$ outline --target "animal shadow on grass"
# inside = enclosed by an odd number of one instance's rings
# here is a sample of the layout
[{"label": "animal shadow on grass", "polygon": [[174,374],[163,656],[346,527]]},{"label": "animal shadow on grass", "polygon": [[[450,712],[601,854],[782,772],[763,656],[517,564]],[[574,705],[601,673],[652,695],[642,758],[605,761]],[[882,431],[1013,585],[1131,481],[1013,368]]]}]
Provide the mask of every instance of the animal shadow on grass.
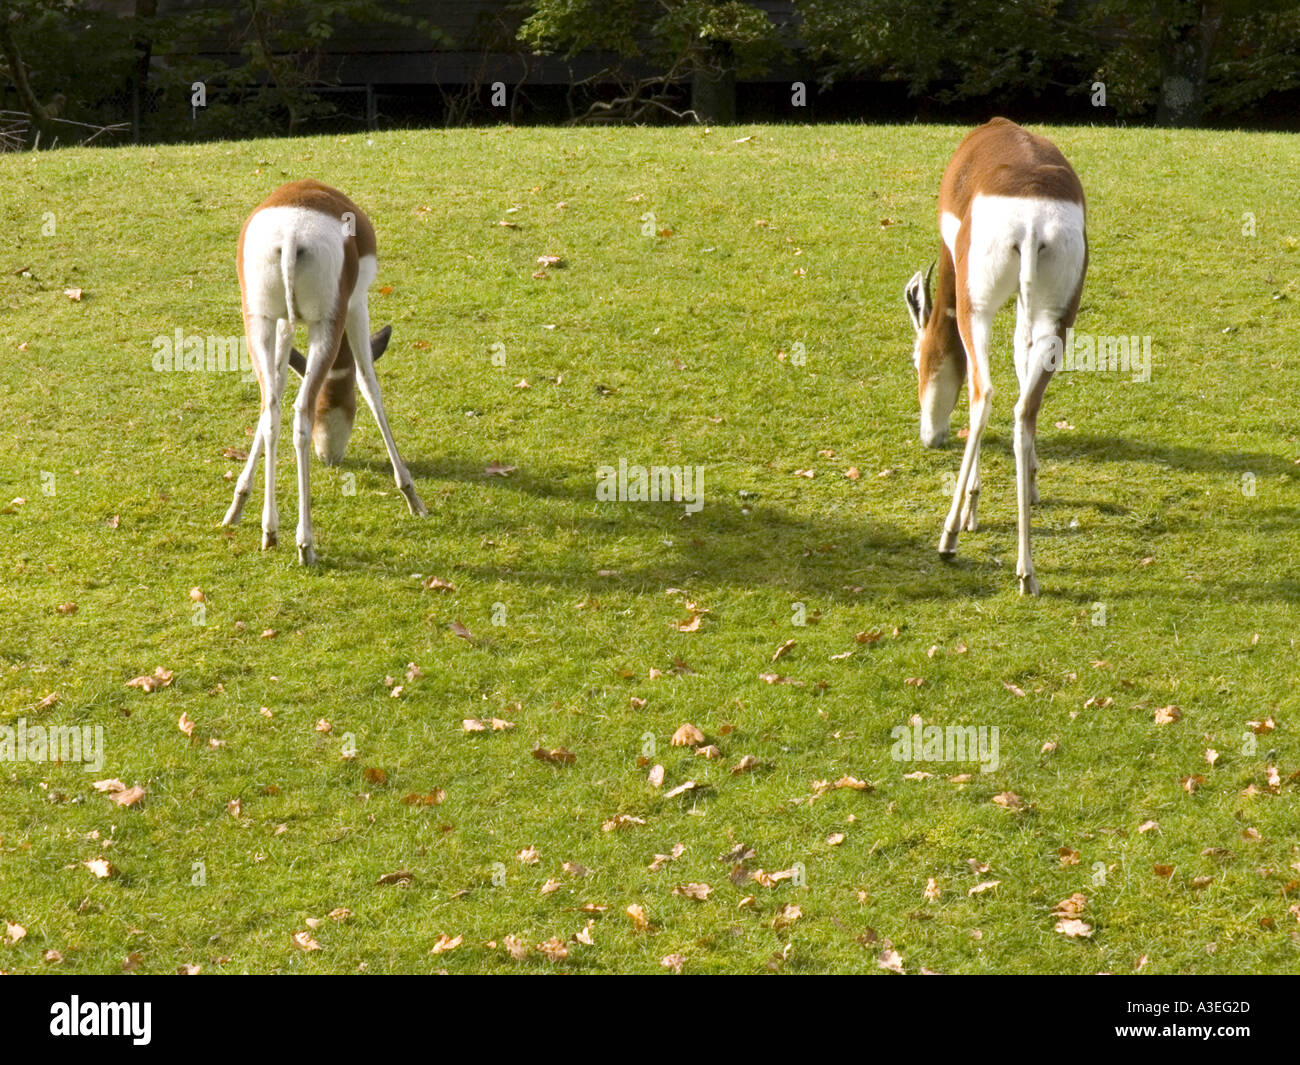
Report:
[{"label": "animal shadow on grass", "polygon": [[[741,500],[735,484],[706,490],[703,510],[687,516],[683,502],[597,502],[592,472],[518,470],[505,478],[484,476],[484,462],[448,461],[408,463],[413,476],[422,483],[459,482],[514,492],[542,503],[520,520],[539,539],[569,545],[566,551],[583,553],[578,564],[535,567],[494,563],[490,554],[469,572],[486,582],[503,578],[528,583],[563,586],[595,595],[615,588],[653,590],[700,580],[744,589],[782,588],[793,596],[850,602],[902,596],[912,600],[996,595],[1008,573],[999,567],[942,563],[929,536],[920,537],[891,522],[873,518],[865,500],[824,515],[802,515],[760,495]],[[488,542],[510,532],[509,511],[497,506],[469,509],[458,495],[457,531],[474,539]],[[655,544],[655,554],[628,566],[625,559],[609,566],[617,575],[602,577],[601,545],[627,539]],[[370,566],[386,558],[383,543],[353,551],[350,559],[333,559],[335,567]],[[382,477],[389,472],[383,462],[366,460],[359,463]],[[427,520],[438,521],[436,507]]]},{"label": "animal shadow on grass", "polygon": [[[1006,540],[995,548],[1001,555],[1014,555],[1015,520],[982,524],[980,533],[967,534],[956,560],[942,563],[933,549],[947,506],[940,500],[919,533],[871,515],[866,502],[822,515],[803,515],[763,498],[741,501],[734,485],[707,493],[704,509],[686,518],[682,503],[596,503],[594,485],[581,487],[582,476],[561,470],[541,474],[521,469],[504,478],[484,476],[486,462],[448,459],[408,463],[414,477],[423,481],[491,485],[554,504],[526,519],[542,538],[573,540],[574,531],[586,556],[581,567],[549,568],[503,567],[488,560],[471,571],[485,581],[507,574],[515,581],[562,585],[593,594],[620,587],[654,589],[701,579],[742,588],[778,587],[796,596],[819,596],[836,602],[898,596],[909,600],[991,596],[1013,583],[1010,566],[989,561],[979,538],[988,532]],[[1296,477],[1297,468],[1286,458],[1260,452],[1226,451],[1073,432],[1050,441],[1040,452],[1040,461],[1134,462],[1200,474]],[[1106,550],[1089,566],[1059,565],[1045,596],[1086,603],[1097,599],[1147,597],[1147,590],[1127,588],[1126,566]],[[1240,577],[1167,588],[1162,594],[1174,601],[1199,602],[1226,595],[1253,601],[1298,601],[1300,584],[1292,580],[1266,582]],[[629,566],[620,563],[615,577],[599,577],[598,543],[639,536],[672,545],[667,554]],[[1047,482],[1035,515],[1063,506],[1087,507],[1122,520],[1131,511],[1115,501],[1063,500]],[[503,534],[501,509],[494,507],[458,514],[459,527],[486,541]],[[1291,531],[1288,507],[1242,513],[1252,527]],[[332,563],[339,568],[373,565],[385,559],[382,542]],[[1160,534],[1191,531],[1198,519],[1177,514],[1164,516]],[[1035,538],[1106,535],[1097,528],[1077,533],[1035,526]],[[385,477],[390,469],[382,461],[358,460],[357,464]],[[1010,453],[1010,439],[995,435],[984,444]]]}]

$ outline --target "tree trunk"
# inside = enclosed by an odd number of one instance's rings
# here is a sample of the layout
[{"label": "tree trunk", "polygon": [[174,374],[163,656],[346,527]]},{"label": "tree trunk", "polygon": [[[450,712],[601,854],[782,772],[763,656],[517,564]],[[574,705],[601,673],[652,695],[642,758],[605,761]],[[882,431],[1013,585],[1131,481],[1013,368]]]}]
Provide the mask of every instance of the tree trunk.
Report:
[{"label": "tree trunk", "polygon": [[144,104],[147,93],[149,69],[151,60],[152,38],[145,25],[145,20],[153,20],[157,10],[157,0],[137,0],[135,7],[135,16],[137,31],[134,37],[135,62],[131,85],[132,125],[133,140],[137,143],[141,140]]},{"label": "tree trunk", "polygon": [[736,122],[735,68],[730,45],[726,42],[711,41],[706,61],[697,65],[692,76],[691,91],[691,107],[696,113],[699,122],[712,124],[730,125]]},{"label": "tree trunk", "polygon": [[8,64],[13,82],[23,107],[31,118],[30,132],[33,144],[38,144],[42,137],[53,141],[53,124],[51,115],[38,99],[28,80],[26,68],[16,41],[13,36],[10,23],[19,17],[15,14],[7,18],[0,15],[0,48]]},{"label": "tree trunk", "polygon": [[1194,17],[1184,24],[1175,28],[1175,38],[1171,47],[1163,52],[1161,94],[1157,112],[1157,122],[1164,126],[1187,127],[1200,126],[1204,119],[1208,63],[1224,17],[1222,0],[1206,0],[1197,4]]}]

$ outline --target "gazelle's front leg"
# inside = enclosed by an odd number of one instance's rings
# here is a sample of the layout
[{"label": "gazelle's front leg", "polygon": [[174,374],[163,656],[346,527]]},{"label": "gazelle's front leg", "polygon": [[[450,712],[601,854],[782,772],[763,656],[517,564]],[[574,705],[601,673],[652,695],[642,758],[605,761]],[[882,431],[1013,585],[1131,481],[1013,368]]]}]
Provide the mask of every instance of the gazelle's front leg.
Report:
[{"label": "gazelle's front leg", "polygon": [[[260,413],[259,415],[259,428],[255,431],[247,460],[237,482],[232,502],[222,521],[222,525],[228,526],[238,524],[251,489],[257,463],[262,455],[263,439],[260,429]],[[266,402],[262,398],[261,405]]]},{"label": "gazelle's front leg", "polygon": [[[973,519],[979,486],[978,477],[979,452],[983,434],[989,417],[993,392],[988,370],[988,355],[992,315],[968,310],[965,315],[969,324],[962,331],[963,344],[971,355],[969,370],[970,428],[951,506],[945,522],[938,549],[941,555],[949,557],[955,554],[957,541],[964,517]],[[963,308],[959,305],[959,322],[963,315]],[[963,504],[969,502],[969,508],[964,512]],[[971,497],[972,487],[975,495]]]},{"label": "gazelle's front leg", "polygon": [[388,423],[374,368],[369,339],[369,322],[365,296],[361,294],[360,299],[350,308],[346,326],[349,344],[353,352],[357,368],[357,384],[379,427],[392,467],[396,485],[405,497],[411,514],[420,517],[428,515],[427,509],[416,491],[411,475],[400,456]]}]

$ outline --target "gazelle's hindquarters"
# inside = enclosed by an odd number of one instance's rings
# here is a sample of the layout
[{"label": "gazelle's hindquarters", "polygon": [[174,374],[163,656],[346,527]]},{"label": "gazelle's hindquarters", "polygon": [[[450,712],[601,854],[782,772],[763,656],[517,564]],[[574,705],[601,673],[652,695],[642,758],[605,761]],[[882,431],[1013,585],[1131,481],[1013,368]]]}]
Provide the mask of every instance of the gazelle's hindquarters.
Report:
[{"label": "gazelle's hindquarters", "polygon": [[[401,460],[387,422],[373,364],[387,342],[388,329],[370,339],[366,295],[378,272],[374,228],[363,212],[341,192],[310,179],[281,186],[253,211],[240,231],[237,262],[246,334],[260,386],[261,408],[255,441],[224,520],[227,525],[239,521],[260,456],[265,462],[266,498],[263,514],[263,548],[275,544],[279,527],[275,501],[275,460],[283,394],[290,364],[303,376],[294,404],[293,431],[299,506],[296,542],[300,564],[316,561],[310,501],[310,450],[313,446],[328,465],[342,460],[355,417],[355,388],[358,384],[379,425],[398,485],[414,515],[427,513]],[[295,322],[305,325],[309,338],[305,356],[292,349]]]}]

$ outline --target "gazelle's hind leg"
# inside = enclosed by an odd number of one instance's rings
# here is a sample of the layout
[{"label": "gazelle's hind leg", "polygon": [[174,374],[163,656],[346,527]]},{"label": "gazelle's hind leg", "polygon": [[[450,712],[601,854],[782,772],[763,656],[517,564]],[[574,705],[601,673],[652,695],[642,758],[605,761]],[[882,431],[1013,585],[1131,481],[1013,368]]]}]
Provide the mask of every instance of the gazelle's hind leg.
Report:
[{"label": "gazelle's hind leg", "polygon": [[349,309],[346,326],[348,339],[356,361],[358,386],[377,423],[391,463],[396,485],[405,497],[411,514],[415,516],[427,516],[427,509],[417,493],[411,475],[400,456],[388,423],[375,372],[369,339],[369,321],[365,293],[360,293]]},{"label": "gazelle's hind leg", "polygon": [[[276,458],[278,437],[281,425],[281,402],[288,370],[287,357],[292,341],[290,323],[285,319],[275,320],[259,316],[253,320],[258,324],[258,331],[264,354],[264,380],[268,382],[264,389],[264,401],[259,426],[265,458],[264,472],[265,488],[262,524],[263,532],[262,545],[263,551],[278,543],[278,510],[276,504]],[[280,365],[278,354],[282,346],[285,354],[284,365]]]},{"label": "gazelle's hind leg", "polygon": [[[1022,396],[1026,389],[1031,351],[1032,332],[1030,319],[1022,300],[1018,297],[1016,303],[1016,322],[1014,338],[1015,363],[1018,381]],[[1028,447],[1029,467],[1030,502],[1035,504],[1041,501],[1037,484],[1038,461],[1036,454],[1036,431],[1037,409],[1035,407],[1033,420],[1029,427],[1029,443]]]},{"label": "gazelle's hind leg", "polygon": [[1021,382],[1021,393],[1015,408],[1014,446],[1016,462],[1018,518],[1018,549],[1017,574],[1021,595],[1037,595],[1039,591],[1031,555],[1031,505],[1038,499],[1033,487],[1036,469],[1035,442],[1037,419],[1043,396],[1054,371],[1053,346],[1059,339],[1063,343],[1064,326],[1053,316],[1038,316],[1033,321],[1031,342],[1028,347],[1025,372]]},{"label": "gazelle's hind leg", "polygon": [[326,375],[337,354],[341,338],[332,320],[313,322],[309,326],[309,341],[304,374],[294,405],[293,437],[296,461],[299,513],[296,537],[299,563],[307,566],[316,562],[310,498],[310,453],[316,400]]}]

